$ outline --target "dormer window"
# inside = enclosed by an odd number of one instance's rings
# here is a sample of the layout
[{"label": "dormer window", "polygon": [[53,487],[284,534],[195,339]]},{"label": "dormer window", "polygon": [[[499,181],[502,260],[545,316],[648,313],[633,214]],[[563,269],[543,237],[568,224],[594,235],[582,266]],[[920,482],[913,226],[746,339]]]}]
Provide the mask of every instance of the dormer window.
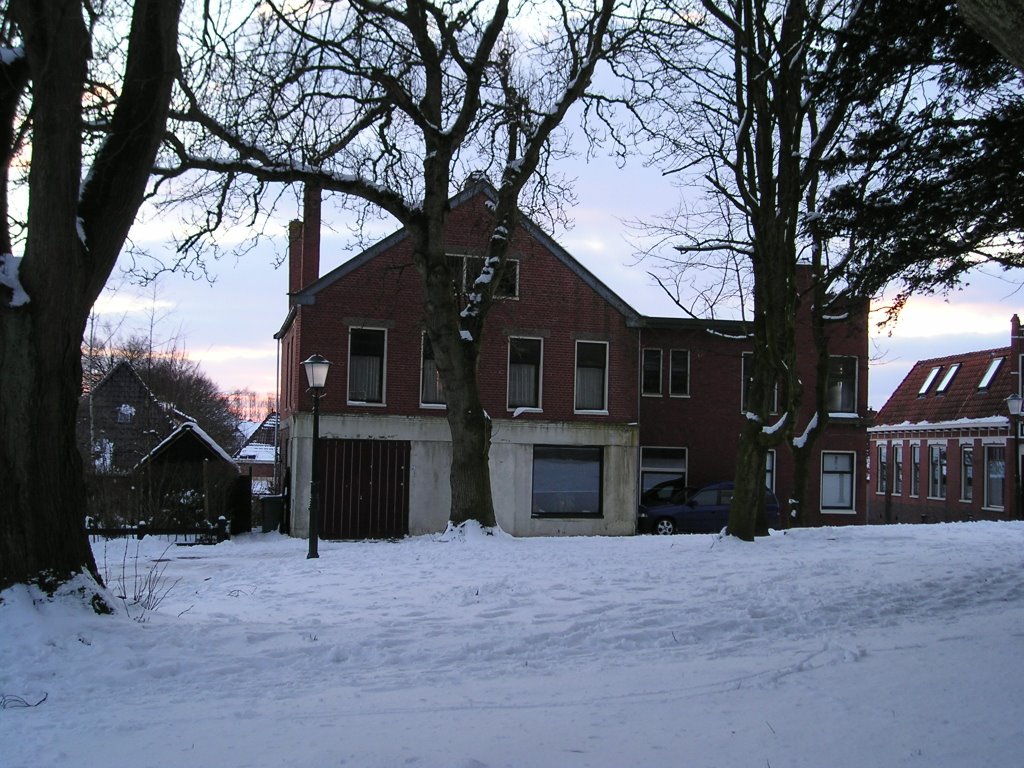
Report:
[{"label": "dormer window", "polygon": [[918,392],[918,396],[922,396],[926,394],[942,369],[941,365],[932,368]]},{"label": "dormer window", "polygon": [[997,357],[992,359],[978,386],[979,390],[987,389],[991,384],[1002,363],[1005,358],[1001,357]]},{"label": "dormer window", "polygon": [[936,391],[936,394],[944,394],[950,386],[961,365],[959,362],[950,366],[945,375],[942,379]]}]

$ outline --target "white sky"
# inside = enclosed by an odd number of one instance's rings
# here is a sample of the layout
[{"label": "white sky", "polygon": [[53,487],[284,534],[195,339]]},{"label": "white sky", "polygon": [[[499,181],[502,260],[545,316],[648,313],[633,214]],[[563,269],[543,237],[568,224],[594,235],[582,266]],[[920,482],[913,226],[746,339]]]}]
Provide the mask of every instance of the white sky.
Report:
[{"label": "white sky", "polygon": [[[217,278],[214,285],[177,275],[166,275],[157,282],[156,299],[168,336],[177,333],[187,351],[225,391],[247,388],[260,392],[274,392],[276,379],[276,344],[273,339],[287,312],[287,271],[273,268],[271,261],[285,249],[286,236],[283,224],[275,241],[239,260],[229,256],[209,266]],[[645,315],[670,315],[678,313],[647,273],[648,265],[636,263],[624,221],[656,216],[674,205],[678,192],[658,172],[635,165],[619,171],[609,159],[599,158],[589,163],[575,163],[577,206],[572,209],[573,229],[554,233],[557,240],[605,283]],[[967,287],[947,297],[915,297],[908,304],[895,327],[872,331],[873,341],[869,403],[879,409],[916,360],[1009,344],[1010,316],[1024,308],[1016,283],[993,274],[974,276]],[[144,323],[154,301],[154,291],[123,286],[113,300],[113,312],[124,316],[127,324]],[[321,275],[354,254],[345,250],[344,226],[333,232],[323,230]],[[137,226],[132,235],[137,243],[155,244],[169,240],[171,229],[166,222],[150,221]],[[338,214],[327,201],[324,206],[325,226]],[[284,212],[287,218],[300,216],[298,209]]]}]

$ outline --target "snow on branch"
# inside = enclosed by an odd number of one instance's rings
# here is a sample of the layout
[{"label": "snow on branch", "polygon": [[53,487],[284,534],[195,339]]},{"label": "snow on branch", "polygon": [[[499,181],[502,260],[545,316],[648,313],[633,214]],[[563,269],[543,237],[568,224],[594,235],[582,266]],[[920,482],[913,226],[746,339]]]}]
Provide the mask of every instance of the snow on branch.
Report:
[{"label": "snow on branch", "polygon": [[6,287],[12,291],[12,296],[10,302],[10,307],[18,307],[29,303],[30,298],[22,286],[19,277],[21,258],[8,253],[0,255],[0,285]]}]

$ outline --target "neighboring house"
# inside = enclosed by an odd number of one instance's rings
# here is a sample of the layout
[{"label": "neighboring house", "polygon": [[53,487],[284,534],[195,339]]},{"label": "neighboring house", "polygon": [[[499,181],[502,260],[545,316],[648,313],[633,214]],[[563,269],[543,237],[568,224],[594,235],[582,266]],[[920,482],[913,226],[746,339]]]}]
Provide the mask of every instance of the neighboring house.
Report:
[{"label": "neighboring house", "polygon": [[120,362],[80,400],[76,429],[89,491],[88,513],[96,522],[108,525],[134,523],[138,520],[192,522],[194,517],[214,512],[210,520],[226,512],[228,488],[238,476],[238,469],[229,455],[197,425],[175,409],[157,400],[129,362]]},{"label": "neighboring house", "polygon": [[981,350],[917,362],[877,415],[874,425],[869,429],[872,471],[868,489],[870,523],[942,522],[985,519],[1012,519],[1020,516],[1019,491],[1019,436],[1013,432],[1006,398],[1021,392],[1021,357],[1024,353],[1019,319],[1015,314],[1011,320],[1010,346],[997,349]]},{"label": "neighboring house", "polygon": [[252,481],[252,492],[257,495],[263,495],[274,493],[278,486],[276,473],[277,461],[277,443],[279,423],[279,417],[276,412],[270,414],[250,432],[233,458],[242,473],[248,475]]},{"label": "neighboring house", "polygon": [[[622,535],[634,533],[639,491],[665,479],[684,478],[689,485],[732,478],[743,415],[744,369],[750,342],[738,340],[740,324],[643,317],[594,276],[528,218],[522,217],[512,242],[510,267],[490,314],[480,356],[479,377],[483,405],[493,420],[491,475],[497,522],[513,535],[580,534]],[[280,331],[282,460],[290,491],[291,532],[307,535],[312,425],[311,403],[300,362],[316,352],[333,362],[320,406],[320,534],[326,538],[387,537],[444,530],[449,512],[450,437],[438,378],[423,327],[422,288],[402,229],[327,274],[319,276],[319,195],[306,192],[305,224],[293,221],[290,231],[289,281],[290,310]],[[813,523],[864,522],[864,501],[856,490],[864,474],[867,355],[867,315],[862,310],[834,336],[836,413],[812,467]],[[460,292],[475,277],[488,235],[493,188],[479,182],[452,199],[446,242]],[[782,500],[789,498],[790,456],[782,450],[772,453],[766,479]],[[811,358],[801,375],[813,382]],[[809,332],[801,338],[801,348],[812,350]]]},{"label": "neighboring house", "polygon": [[77,440],[88,474],[115,474],[129,472],[165,437],[173,430],[175,423],[129,362],[121,362],[109,371],[80,401],[77,422]]}]

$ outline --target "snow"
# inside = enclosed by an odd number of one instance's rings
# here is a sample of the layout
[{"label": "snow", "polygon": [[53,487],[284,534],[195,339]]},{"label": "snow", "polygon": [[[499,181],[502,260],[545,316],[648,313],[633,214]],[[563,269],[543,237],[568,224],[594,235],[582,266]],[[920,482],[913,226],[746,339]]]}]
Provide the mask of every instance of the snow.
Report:
[{"label": "snow", "polygon": [[94,543],[97,562],[115,591],[123,573],[129,586],[155,572],[167,594],[155,609],[100,617],[69,588],[51,601],[24,586],[0,594],[0,740],[5,768],[80,766],[143,768],[279,766],[620,768],[624,766],[863,768],[1017,766],[1024,743],[1024,580],[1024,522],[828,528],[775,534],[752,545],[716,536],[517,539],[472,528],[390,542],[322,542],[319,559],[306,560],[307,542],[274,534],[249,534],[215,546],[178,547],[153,539]]},{"label": "snow", "polygon": [[14,307],[22,306],[30,302],[30,298],[24,289],[19,278],[19,273],[21,258],[9,253],[0,254],[0,285],[10,289],[12,293],[9,306]]}]

